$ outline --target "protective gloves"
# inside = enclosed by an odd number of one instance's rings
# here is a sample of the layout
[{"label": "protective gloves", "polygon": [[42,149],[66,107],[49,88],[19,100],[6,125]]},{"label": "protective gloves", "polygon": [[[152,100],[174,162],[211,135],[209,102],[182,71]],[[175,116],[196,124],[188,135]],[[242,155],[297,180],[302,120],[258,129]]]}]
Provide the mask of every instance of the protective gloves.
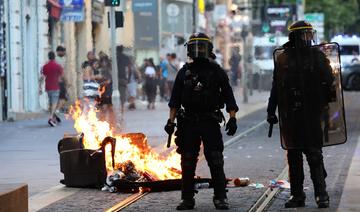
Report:
[{"label": "protective gloves", "polygon": [[172,120],[168,119],[167,123],[164,128],[164,129],[168,135],[174,134],[173,133],[175,129],[176,124],[171,122],[171,121]]},{"label": "protective gloves", "polygon": [[276,115],[274,114],[268,114],[267,118],[267,122],[270,124],[277,124],[278,123],[278,119]]},{"label": "protective gloves", "polygon": [[237,129],[237,127],[236,118],[232,117],[228,120],[228,121],[226,125],[225,131],[227,131],[227,135],[230,135],[231,136],[235,134]]}]

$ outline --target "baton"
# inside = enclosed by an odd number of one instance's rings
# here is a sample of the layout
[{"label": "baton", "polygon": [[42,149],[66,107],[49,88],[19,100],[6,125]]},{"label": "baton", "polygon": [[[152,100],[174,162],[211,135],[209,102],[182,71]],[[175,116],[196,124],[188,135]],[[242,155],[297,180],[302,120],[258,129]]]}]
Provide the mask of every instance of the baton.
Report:
[{"label": "baton", "polygon": [[268,136],[270,138],[272,136],[273,124],[271,123],[269,127]]},{"label": "baton", "polygon": [[168,135],[167,146],[167,148],[169,148],[171,144],[172,133]]}]

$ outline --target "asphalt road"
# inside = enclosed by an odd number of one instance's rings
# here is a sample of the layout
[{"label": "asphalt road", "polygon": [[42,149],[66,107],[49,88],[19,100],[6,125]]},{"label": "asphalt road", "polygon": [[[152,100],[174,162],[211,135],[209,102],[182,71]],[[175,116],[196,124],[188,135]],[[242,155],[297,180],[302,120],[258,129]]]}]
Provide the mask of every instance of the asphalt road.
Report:
[{"label": "asphalt road", "polygon": [[[267,138],[268,125],[266,124],[258,128],[241,139],[226,147],[224,152],[225,162],[225,170],[227,178],[244,177],[249,177],[251,182],[266,186],[262,188],[249,187],[229,188],[228,196],[231,207],[231,211],[247,211],[257,200],[262,195],[270,181],[278,176],[284,168],[286,164],[285,151],[280,148],[278,125],[274,127],[273,138]],[[330,206],[326,211],[336,211],[339,203],[349,167],[355,147],[359,137],[360,118],[359,115],[360,93],[351,92],[345,93],[346,115],[348,130],[348,141],[346,144],[324,148],[325,165],[328,173],[327,184],[331,201]],[[42,209],[41,211],[101,211],[128,197],[130,194],[112,194],[91,189],[80,189],[73,194]],[[125,211],[173,211],[180,200],[180,191],[151,193],[140,200],[126,208]],[[238,120],[238,134],[239,134],[254,125],[264,120],[266,113],[263,108]],[[212,189],[201,189],[196,196],[196,207],[195,211],[213,211],[214,209],[212,202]],[[305,161],[306,172],[305,185],[307,197],[306,207],[297,211],[307,211],[318,210],[314,201],[312,183],[310,179],[307,165]],[[268,209],[270,211],[275,211],[284,210],[283,205],[289,196],[289,190],[283,190],[276,197]],[[200,158],[197,170],[197,175],[204,177],[210,176],[206,162],[201,156]],[[224,142],[232,137],[224,136]],[[27,144],[24,148],[31,148],[32,144]],[[12,173],[4,173],[11,179]],[[52,162],[41,162],[46,163],[50,166]],[[55,154],[51,152],[42,154]],[[24,162],[29,164],[34,161]],[[18,132],[21,132],[21,128],[18,128]],[[9,132],[6,136],[12,136]],[[10,150],[11,144],[7,144]],[[53,161],[54,165],[59,163]],[[15,129],[12,133],[16,133]],[[36,136],[31,134],[29,136]]]}]

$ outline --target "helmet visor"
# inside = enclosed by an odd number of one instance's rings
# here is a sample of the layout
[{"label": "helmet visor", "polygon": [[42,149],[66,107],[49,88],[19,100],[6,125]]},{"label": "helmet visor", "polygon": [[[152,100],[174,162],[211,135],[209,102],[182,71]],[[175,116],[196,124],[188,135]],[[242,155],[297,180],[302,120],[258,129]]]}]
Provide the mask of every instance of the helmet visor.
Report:
[{"label": "helmet visor", "polygon": [[197,39],[190,40],[186,45],[187,46],[188,56],[193,59],[198,58],[208,58],[210,57],[210,53],[211,43],[210,43],[206,40],[202,40],[197,38]]},{"label": "helmet visor", "polygon": [[312,29],[304,29],[306,30],[301,30],[294,32],[295,36],[295,41],[296,41],[298,46],[312,46],[317,44],[317,35],[316,30]]}]

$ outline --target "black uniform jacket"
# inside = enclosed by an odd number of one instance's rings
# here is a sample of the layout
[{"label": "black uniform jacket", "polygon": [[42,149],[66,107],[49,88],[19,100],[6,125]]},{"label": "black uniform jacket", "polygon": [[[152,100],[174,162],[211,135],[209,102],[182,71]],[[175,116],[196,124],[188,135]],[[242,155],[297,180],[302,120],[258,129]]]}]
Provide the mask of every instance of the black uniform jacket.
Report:
[{"label": "black uniform jacket", "polygon": [[182,94],[184,87],[185,76],[185,72],[193,66],[200,66],[206,68],[210,68],[218,72],[220,88],[221,88],[221,94],[225,103],[227,112],[233,110],[236,112],[238,111],[238,107],[236,103],[232,89],[229,83],[228,77],[224,70],[217,64],[214,62],[206,61],[205,63],[204,61],[200,62],[195,61],[192,63],[187,63],[181,68],[177,74],[173,88],[171,97],[168,106],[171,108],[175,108],[179,109],[182,105]]}]

